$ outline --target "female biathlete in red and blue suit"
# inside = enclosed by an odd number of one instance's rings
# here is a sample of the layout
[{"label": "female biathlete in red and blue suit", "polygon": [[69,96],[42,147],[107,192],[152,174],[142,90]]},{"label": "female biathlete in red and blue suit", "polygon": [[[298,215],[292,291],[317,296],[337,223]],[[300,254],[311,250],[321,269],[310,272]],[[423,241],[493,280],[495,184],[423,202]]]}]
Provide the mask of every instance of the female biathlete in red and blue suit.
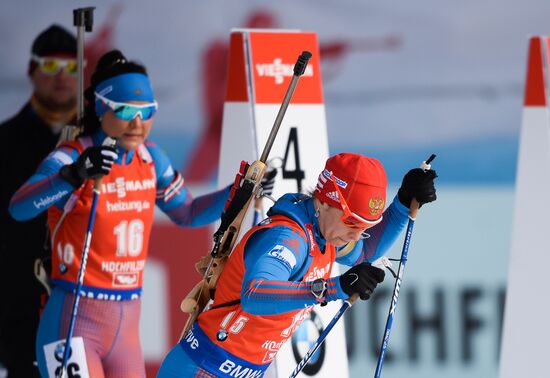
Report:
[{"label": "female biathlete in red and blue suit", "polygon": [[[214,302],[210,308],[200,314],[190,330],[165,358],[161,366],[158,377],[261,377],[281,347],[309,314],[315,304],[346,298],[356,293],[363,299],[368,299],[377,285],[384,277],[384,271],[369,264],[384,254],[396,239],[407,223],[410,203],[414,196],[421,204],[436,200],[434,182],[435,172],[414,169],[407,173],[397,196],[384,212],[387,184],[384,169],[378,160],[355,154],[344,153],[329,158],[321,174],[313,197],[299,194],[287,194],[280,198],[268,213],[269,217],[250,230],[237,245],[229,259],[217,284]],[[334,261],[353,267],[344,274],[331,278],[331,271]]]},{"label": "female biathlete in red and blue suit", "polygon": [[[18,220],[30,219],[48,208],[49,227],[52,237],[52,268],[51,277],[54,287],[40,322],[37,340],[37,355],[41,376],[48,377],[60,365],[59,350],[55,352],[67,334],[85,234],[91,207],[93,179],[103,176],[87,264],[73,336],[83,338],[85,361],[89,377],[145,377],[144,361],[139,340],[140,295],[155,204],[179,226],[203,226],[218,219],[229,194],[229,188],[193,199],[180,174],[174,170],[167,156],[158,146],[146,140],[152,125],[157,106],[149,79],[143,66],[127,60],[120,52],[115,50],[102,57],[92,78],[92,86],[85,92],[88,102],[85,114],[83,135],[75,141],[62,144],[47,157],[36,172],[12,198],[10,213]],[[102,145],[107,136],[118,139],[116,147]]]}]

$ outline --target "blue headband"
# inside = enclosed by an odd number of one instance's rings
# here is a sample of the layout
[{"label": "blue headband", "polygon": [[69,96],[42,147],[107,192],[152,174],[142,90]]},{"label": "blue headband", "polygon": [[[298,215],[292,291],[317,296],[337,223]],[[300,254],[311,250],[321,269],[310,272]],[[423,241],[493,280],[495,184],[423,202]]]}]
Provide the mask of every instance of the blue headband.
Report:
[{"label": "blue headband", "polygon": [[[151,84],[149,79],[146,75],[139,73],[129,73],[116,76],[104,81],[97,85],[96,92],[112,101],[119,102],[140,101],[151,102],[155,101]],[[95,104],[95,108],[97,116],[100,117],[110,109],[109,107],[100,100],[96,98]]]}]

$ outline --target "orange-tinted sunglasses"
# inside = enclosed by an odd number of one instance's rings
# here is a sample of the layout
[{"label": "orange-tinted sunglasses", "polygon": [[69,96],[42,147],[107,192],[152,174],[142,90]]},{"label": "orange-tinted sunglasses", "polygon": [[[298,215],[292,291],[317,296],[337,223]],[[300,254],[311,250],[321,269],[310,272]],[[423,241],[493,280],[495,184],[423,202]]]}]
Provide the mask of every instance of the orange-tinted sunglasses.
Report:
[{"label": "orange-tinted sunglasses", "polygon": [[40,57],[33,54],[32,59],[37,64],[40,69],[42,73],[53,76],[59,73],[63,69],[68,74],[73,76],[77,75],[78,68],[77,59],[66,59],[54,57]]}]

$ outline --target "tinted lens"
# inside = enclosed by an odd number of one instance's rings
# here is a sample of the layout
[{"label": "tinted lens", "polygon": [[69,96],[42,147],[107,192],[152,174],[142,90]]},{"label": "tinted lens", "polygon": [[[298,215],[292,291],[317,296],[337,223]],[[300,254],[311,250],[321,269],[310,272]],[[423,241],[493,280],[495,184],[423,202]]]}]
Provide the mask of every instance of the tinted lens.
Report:
[{"label": "tinted lens", "polygon": [[51,75],[56,75],[60,70],[64,68],[66,73],[72,75],[76,75],[78,67],[76,60],[70,60],[51,58],[45,58],[40,61],[39,64],[41,70],[44,74]]},{"label": "tinted lens", "polygon": [[58,73],[61,68],[60,61],[56,59],[45,59],[40,63],[40,67],[43,73],[50,75],[54,75],[54,74]]},{"label": "tinted lens", "polygon": [[78,65],[76,60],[69,60],[66,65],[65,70],[68,74],[72,75],[76,75],[78,70]]},{"label": "tinted lens", "polygon": [[355,229],[365,229],[369,227],[370,225],[364,222],[360,222],[359,220],[352,216],[348,215],[344,215],[341,219],[344,224],[345,225],[350,228]]},{"label": "tinted lens", "polygon": [[151,119],[156,112],[156,107],[153,105],[146,107],[137,107],[129,105],[118,106],[114,111],[116,117],[125,121],[129,121],[133,120],[136,116],[140,116],[141,120],[145,121]]}]

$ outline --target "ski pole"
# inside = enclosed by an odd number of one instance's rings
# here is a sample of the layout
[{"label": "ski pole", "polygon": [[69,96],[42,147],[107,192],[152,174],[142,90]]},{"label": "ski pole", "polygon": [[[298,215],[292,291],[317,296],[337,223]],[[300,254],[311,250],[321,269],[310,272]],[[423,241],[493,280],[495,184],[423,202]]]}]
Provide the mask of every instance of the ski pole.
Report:
[{"label": "ski pole", "polygon": [[358,297],[358,294],[353,294],[350,298],[346,299],[343,304],[330,322],[321,334],[317,340],[310,348],[306,354],[296,367],[289,377],[289,378],[293,378],[297,376],[324,341],[334,326],[346,311],[354,304]]},{"label": "ski pole", "polygon": [[[374,377],[379,378],[380,377],[385,354],[387,350],[391,328],[393,324],[394,316],[400,291],[404,270],[406,265],[410,240],[419,207],[418,201],[413,197],[409,211],[409,218],[398,271],[392,295],[392,300],[389,311],[378,359]],[[420,168],[426,171],[431,168],[430,164],[437,155],[433,154],[426,161],[421,164]]]},{"label": "ski pole", "polygon": [[[310,348],[304,357],[299,363],[289,378],[294,378],[304,368],[307,363],[317,350],[322,344],[329,333],[334,326],[346,311],[355,303],[358,298],[358,294],[356,293],[349,298],[343,301],[344,303],[324,330],[321,334],[318,339]],[[391,272],[391,262],[389,262],[387,258],[383,257],[373,262],[372,265],[377,267],[381,269],[389,268]]]},{"label": "ski pole", "polygon": [[[80,297],[80,291],[82,287],[88,258],[96,212],[97,204],[99,198],[101,186],[102,177],[98,177],[94,182],[93,189],[93,194],[87,229],[85,236],[80,267],[77,279],[77,284],[74,292],[74,296],[71,317],[67,334],[63,356],[62,366],[60,372],[60,377],[65,378],[67,375],[66,369],[70,351],[70,342],[74,331],[74,327],[78,310],[78,306]],[[116,143],[115,139],[107,137],[102,144],[104,146],[109,146],[114,147]]]}]

